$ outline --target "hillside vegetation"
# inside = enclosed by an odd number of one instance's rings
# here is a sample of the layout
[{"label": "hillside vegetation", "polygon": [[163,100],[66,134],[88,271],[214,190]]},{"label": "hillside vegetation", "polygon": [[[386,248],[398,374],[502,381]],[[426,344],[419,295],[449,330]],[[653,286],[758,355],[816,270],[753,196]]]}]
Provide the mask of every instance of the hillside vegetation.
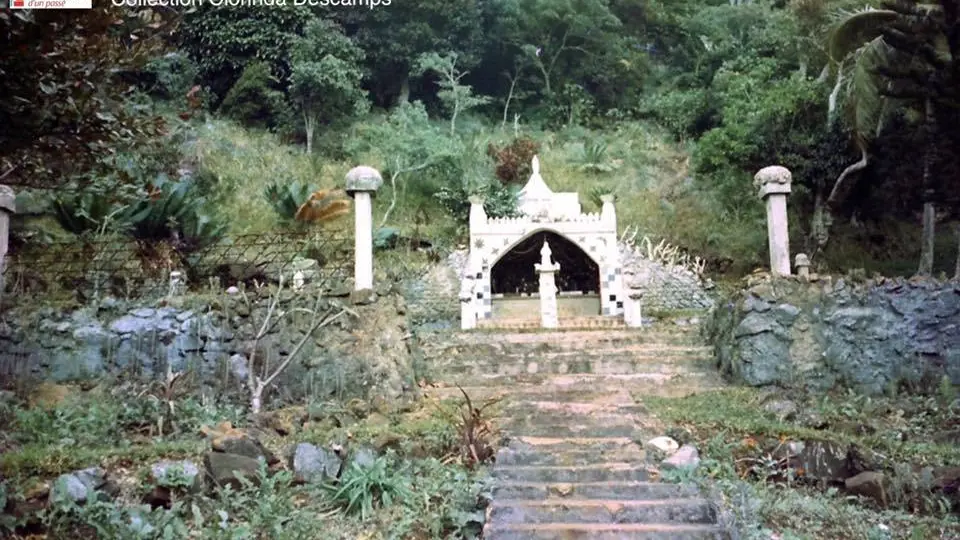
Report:
[{"label": "hillside vegetation", "polygon": [[[947,228],[957,210],[956,125],[957,21],[951,2],[876,4],[838,0],[757,1],[625,0],[424,0],[374,8],[330,10],[305,6],[122,10],[104,6],[80,13],[24,11],[0,13],[7,48],[23,52],[0,61],[5,99],[0,109],[3,181],[30,197],[32,212],[48,212],[72,235],[114,231],[188,251],[223,235],[282,227],[315,188],[335,188],[351,166],[362,163],[380,168],[387,182],[377,199],[377,225],[431,238],[441,248],[463,242],[468,195],[484,194],[491,215],[510,213],[512,193],[526,181],[531,156],[540,154],[546,179],[555,190],[577,190],[589,208],[604,192],[617,194],[621,225],[706,258],[712,272],[747,271],[765,262],[764,214],[751,177],[761,167],[780,163],[794,171],[791,230],[793,251],[806,251],[822,270],[855,268],[903,274],[953,272],[958,243]],[[14,250],[57,236],[22,225],[14,228]]]}]

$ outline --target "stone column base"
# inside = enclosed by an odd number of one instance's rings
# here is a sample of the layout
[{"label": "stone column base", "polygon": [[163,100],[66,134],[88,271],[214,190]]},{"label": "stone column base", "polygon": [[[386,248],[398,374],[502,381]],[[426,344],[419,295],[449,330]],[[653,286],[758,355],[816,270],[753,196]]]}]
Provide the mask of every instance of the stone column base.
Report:
[{"label": "stone column base", "polygon": [[373,289],[362,289],[360,290],[355,290],[350,293],[350,300],[353,305],[363,305],[370,304],[376,301],[377,295]]}]

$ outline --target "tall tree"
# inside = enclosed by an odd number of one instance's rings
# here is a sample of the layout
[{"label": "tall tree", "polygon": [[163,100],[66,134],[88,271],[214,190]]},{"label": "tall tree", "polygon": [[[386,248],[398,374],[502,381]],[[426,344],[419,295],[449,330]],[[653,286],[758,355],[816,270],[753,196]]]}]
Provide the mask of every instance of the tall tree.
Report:
[{"label": "tall tree", "polygon": [[177,35],[180,46],[197,65],[202,84],[209,87],[218,99],[222,99],[237,80],[247,65],[254,61],[262,61],[269,65],[273,73],[285,84],[290,72],[289,61],[290,46],[313,16],[309,8],[302,6],[286,5],[254,10],[235,8],[225,8],[207,4],[186,11]]},{"label": "tall tree", "polygon": [[365,92],[361,88],[363,73],[361,69],[364,53],[345,35],[337,24],[323,19],[315,19],[307,24],[303,36],[294,41],[291,48],[291,59],[290,96],[299,105],[304,122],[306,138],[307,154],[311,154],[315,130],[318,125],[331,123],[337,119],[363,113],[368,105]]},{"label": "tall tree", "polygon": [[945,141],[939,136],[941,109],[945,107],[956,109],[960,106],[960,24],[956,0],[939,0],[939,4],[899,0],[886,3],[884,9],[859,11],[844,19],[831,36],[829,52],[839,67],[835,90],[831,96],[831,112],[836,110],[835,104],[844,80],[844,63],[851,64],[848,88],[849,108],[855,135],[861,152],[861,159],[847,168],[836,181],[826,202],[828,210],[837,204],[845,190],[844,182],[852,175],[866,168],[870,160],[869,142],[882,130],[885,116],[894,108],[910,108],[918,112],[924,148],[922,180],[919,184],[923,201],[923,228],[918,275],[930,275],[933,269],[937,192],[935,165],[940,161]]},{"label": "tall tree", "polygon": [[376,104],[386,106],[407,101],[409,97],[411,72],[419,55],[436,51],[449,51],[457,53],[460,65],[465,69],[473,68],[479,61],[484,37],[481,21],[481,0],[422,0],[415,2],[406,1],[395,2],[387,8],[371,10],[338,9],[331,14],[366,53],[369,72],[368,84]]},{"label": "tall tree", "polygon": [[179,20],[175,12],[113,7],[106,3],[99,3],[91,10],[0,10],[0,46],[5,52],[0,58],[0,143],[4,156],[0,163],[0,176],[9,171],[3,182],[14,185],[55,187],[77,174],[88,171],[100,160],[125,145],[145,144],[164,130],[164,124],[157,116],[127,105],[132,86],[122,76],[140,70],[149,60],[160,55],[166,46],[165,38]]},{"label": "tall tree", "polygon": [[607,2],[603,0],[500,0],[501,19],[497,33],[500,37],[511,44],[532,63],[534,71],[539,75],[539,81],[545,95],[550,95],[565,82],[563,75],[573,66],[595,61],[600,54],[616,42],[616,33],[622,29],[621,21],[611,12]]}]

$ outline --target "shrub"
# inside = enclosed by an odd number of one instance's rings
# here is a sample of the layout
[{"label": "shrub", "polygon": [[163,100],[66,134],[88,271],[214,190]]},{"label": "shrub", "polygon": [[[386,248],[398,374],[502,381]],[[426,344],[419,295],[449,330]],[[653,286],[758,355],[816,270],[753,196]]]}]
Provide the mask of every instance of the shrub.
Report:
[{"label": "shrub", "polygon": [[115,201],[99,190],[88,190],[77,193],[55,197],[52,202],[53,216],[63,229],[77,235],[81,235],[99,230],[120,214],[123,208],[118,206]]},{"label": "shrub", "polygon": [[152,241],[167,240],[171,241],[179,252],[191,252],[209,245],[221,237],[226,230],[226,224],[219,220],[211,217],[205,211],[206,198],[193,195],[192,183],[184,180],[170,181],[164,176],[160,176],[151,191],[149,197],[141,200],[130,208],[123,217],[130,225],[132,234],[136,239]]},{"label": "shrub", "polygon": [[525,183],[532,172],[531,167],[532,158],[540,152],[540,143],[526,137],[519,137],[503,148],[498,148],[492,144],[488,145],[487,154],[496,161],[496,175],[504,185]]},{"label": "shrub", "polygon": [[184,99],[196,80],[198,73],[196,65],[186,56],[180,53],[174,52],[152,60],[147,65],[145,69],[147,76],[151,79],[146,91],[163,99],[172,100]]},{"label": "shrub", "polygon": [[384,455],[375,459],[372,463],[364,464],[356,460],[346,470],[338,485],[327,487],[332,501],[343,507],[349,513],[358,513],[364,520],[371,515],[376,506],[389,506],[395,502],[403,501],[412,497],[407,478],[401,473],[391,470],[395,464]]},{"label": "shrub", "polygon": [[310,198],[311,194],[317,190],[317,186],[310,184],[297,181],[290,182],[280,181],[276,181],[267,186],[264,191],[264,195],[276,213],[280,221],[286,223],[292,221],[301,205]]},{"label": "shrub", "polygon": [[270,129],[278,127],[282,124],[288,109],[284,94],[273,87],[280,82],[271,74],[269,65],[263,62],[253,62],[245,68],[240,78],[229,91],[226,95],[220,107],[221,113],[245,126],[264,129]]}]

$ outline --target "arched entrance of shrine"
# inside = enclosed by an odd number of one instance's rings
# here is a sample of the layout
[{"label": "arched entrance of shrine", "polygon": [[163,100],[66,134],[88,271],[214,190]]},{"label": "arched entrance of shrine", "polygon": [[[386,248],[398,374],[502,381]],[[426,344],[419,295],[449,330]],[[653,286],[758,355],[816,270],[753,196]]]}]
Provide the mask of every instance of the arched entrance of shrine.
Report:
[{"label": "arched entrance of shrine", "polygon": [[550,230],[539,230],[518,241],[497,259],[490,270],[490,283],[492,299],[492,317],[498,319],[516,319],[539,318],[539,277],[534,266],[541,261],[541,249],[546,241],[550,246],[553,262],[560,265],[560,270],[556,275],[556,284],[558,291],[558,313],[561,318],[581,316],[594,316],[601,313],[601,301],[600,266],[587,252],[573,241],[562,235]]}]

